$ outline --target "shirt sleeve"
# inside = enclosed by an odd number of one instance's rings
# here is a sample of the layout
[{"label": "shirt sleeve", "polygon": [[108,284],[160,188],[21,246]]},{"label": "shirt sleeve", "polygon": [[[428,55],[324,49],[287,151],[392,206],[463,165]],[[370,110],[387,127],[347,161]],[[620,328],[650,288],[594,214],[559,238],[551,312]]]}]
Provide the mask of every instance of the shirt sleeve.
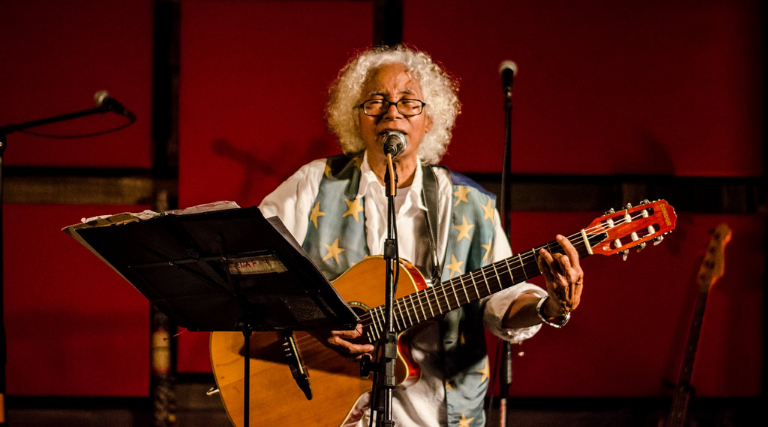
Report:
[{"label": "shirt sleeve", "polygon": [[320,159],[307,164],[302,167],[263,199],[259,207],[265,217],[278,216],[300,245],[305,238],[312,205],[317,196],[318,189],[325,169],[326,159]]},{"label": "shirt sleeve", "polygon": [[[495,294],[487,300],[484,313],[484,324],[489,331],[503,340],[513,342],[520,342],[530,338],[540,330],[541,324],[525,328],[509,329],[502,327],[502,320],[512,302],[520,295],[524,293],[532,293],[542,297],[546,296],[548,292],[536,285],[523,282]],[[496,262],[512,256],[511,248],[503,230],[498,212],[495,212],[495,234],[496,238],[493,247],[492,260]]]}]

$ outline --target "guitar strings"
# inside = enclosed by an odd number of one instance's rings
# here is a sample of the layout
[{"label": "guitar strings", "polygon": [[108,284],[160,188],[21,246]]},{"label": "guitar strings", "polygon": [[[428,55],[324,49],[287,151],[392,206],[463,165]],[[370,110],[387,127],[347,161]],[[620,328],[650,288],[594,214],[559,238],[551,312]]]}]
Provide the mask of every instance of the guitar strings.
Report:
[{"label": "guitar strings", "polygon": [[[525,252],[525,256],[518,254],[519,265],[510,266],[509,261],[512,257],[493,263],[471,272],[451,279],[437,286],[428,288],[406,296],[395,301],[395,311],[394,316],[398,330],[404,330],[421,320],[434,317],[431,301],[435,301],[439,313],[443,313],[441,302],[441,297],[450,311],[451,307],[450,298],[455,299],[458,306],[462,305],[461,300],[465,300],[464,304],[470,300],[463,277],[468,276],[471,281],[478,299],[499,291],[515,283],[515,271],[519,277],[521,269],[527,280],[540,274],[537,267],[536,273],[529,277],[526,272],[526,267],[531,266],[531,260],[536,260],[536,253],[546,246],[550,253],[564,253],[560,246],[555,246],[555,250],[551,250],[551,244],[557,242],[548,242],[541,246]],[[607,231],[618,226],[642,217],[646,209],[642,209],[639,214],[626,218],[626,213],[614,222],[613,226],[601,222],[584,230],[588,234]],[[369,326],[375,326],[375,318],[383,322],[381,311],[383,307],[377,307],[359,316],[364,327]],[[490,283],[487,279],[486,272],[497,279],[499,289],[483,295],[477,285],[475,278],[483,277],[486,287],[490,288]],[[575,242],[571,239],[582,237],[581,230],[566,237],[577,250],[586,247],[584,239]],[[431,316],[428,316],[421,297],[424,293]],[[414,295],[417,300],[422,313],[420,316],[414,300]],[[413,309],[409,308],[406,299],[410,299]],[[415,317],[417,322],[413,322],[411,314]],[[401,319],[406,327],[399,325]],[[510,279],[505,279],[506,274],[510,274]],[[465,296],[460,296],[460,291],[464,292]],[[374,331],[374,335],[378,335],[378,331]],[[428,293],[432,289],[432,296]],[[501,268],[497,269],[497,263]],[[459,284],[461,289],[456,288]],[[399,313],[400,319],[396,318]]]},{"label": "guitar strings", "polygon": [[[535,262],[538,251],[546,246],[550,253],[564,253],[562,249],[558,244],[553,251],[551,245],[554,241],[525,252],[525,256],[518,254],[519,265],[509,265],[509,261],[512,257],[501,260],[444,282],[438,286],[425,289],[406,296],[395,301],[394,319],[398,330],[402,331],[420,321],[436,317],[430,301],[435,301],[439,313],[443,313],[438,289],[442,291],[444,301],[449,311],[451,307],[450,299],[455,299],[458,306],[466,304],[470,299],[463,277],[468,276],[472,283],[478,299],[490,295],[518,282],[514,278],[516,273],[518,278],[521,271],[529,279],[525,269],[531,265],[531,258]],[[371,341],[375,341],[384,327],[383,308],[379,306],[361,315],[359,320],[364,327],[374,326],[373,335]],[[603,232],[641,217],[642,213],[631,217],[628,221],[626,216],[622,216],[611,226],[602,222],[583,230],[588,233]],[[583,237],[580,231],[566,237],[577,250],[587,246],[583,238],[574,242],[574,238]],[[491,277],[496,279],[500,288],[496,291],[492,291],[486,272],[491,273]],[[487,289],[483,289],[483,295],[478,287],[475,278],[481,278]],[[296,339],[301,342],[310,339],[312,335],[304,335]],[[426,300],[430,315],[428,316],[422,300],[422,293]],[[418,306],[421,310],[421,320],[414,298],[418,298]],[[381,323],[381,327],[376,327],[376,318]],[[501,272],[496,268],[497,264],[502,267]],[[464,292],[464,297],[460,297],[460,290]],[[540,275],[538,270],[532,277]],[[406,298],[410,300],[411,307],[409,307]],[[433,295],[428,294],[431,288]],[[417,319],[415,323],[411,315]],[[505,277],[508,272],[510,279]],[[402,318],[403,325],[399,325]],[[459,284],[461,289],[456,288]],[[400,319],[396,318],[399,313]]]}]

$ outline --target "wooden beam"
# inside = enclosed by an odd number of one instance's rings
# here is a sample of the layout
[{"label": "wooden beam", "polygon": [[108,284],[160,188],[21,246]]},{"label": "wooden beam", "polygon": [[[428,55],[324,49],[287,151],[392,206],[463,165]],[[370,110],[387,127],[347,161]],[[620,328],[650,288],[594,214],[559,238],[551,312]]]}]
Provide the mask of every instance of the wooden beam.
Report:
[{"label": "wooden beam", "polygon": [[8,176],[5,181],[5,202],[11,204],[85,204],[108,205],[153,205],[154,180],[147,176],[100,177],[94,176]]}]

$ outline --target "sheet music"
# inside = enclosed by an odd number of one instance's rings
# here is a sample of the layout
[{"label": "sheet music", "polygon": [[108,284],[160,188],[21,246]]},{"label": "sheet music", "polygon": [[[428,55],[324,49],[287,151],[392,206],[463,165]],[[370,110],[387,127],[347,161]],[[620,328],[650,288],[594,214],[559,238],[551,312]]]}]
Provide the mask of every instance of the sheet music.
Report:
[{"label": "sheet music", "polygon": [[98,226],[116,224],[127,222],[133,222],[132,218],[140,220],[147,220],[162,215],[184,215],[222,210],[241,208],[236,202],[230,201],[218,201],[214,202],[198,205],[182,209],[171,210],[160,213],[151,210],[147,210],[137,213],[124,213],[108,215],[104,215],[81,219],[81,223],[88,224],[95,223],[91,225]]}]

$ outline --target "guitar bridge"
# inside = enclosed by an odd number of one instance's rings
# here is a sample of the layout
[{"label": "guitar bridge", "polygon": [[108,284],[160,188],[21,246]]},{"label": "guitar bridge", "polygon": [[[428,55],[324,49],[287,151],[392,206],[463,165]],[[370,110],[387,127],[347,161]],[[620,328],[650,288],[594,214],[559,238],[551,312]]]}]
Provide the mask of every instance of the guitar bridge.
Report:
[{"label": "guitar bridge", "polygon": [[292,332],[286,330],[282,335],[284,353],[291,371],[293,377],[299,387],[303,392],[308,400],[312,400],[312,394],[310,385],[308,372],[305,370],[304,365],[299,354],[297,346]]}]

